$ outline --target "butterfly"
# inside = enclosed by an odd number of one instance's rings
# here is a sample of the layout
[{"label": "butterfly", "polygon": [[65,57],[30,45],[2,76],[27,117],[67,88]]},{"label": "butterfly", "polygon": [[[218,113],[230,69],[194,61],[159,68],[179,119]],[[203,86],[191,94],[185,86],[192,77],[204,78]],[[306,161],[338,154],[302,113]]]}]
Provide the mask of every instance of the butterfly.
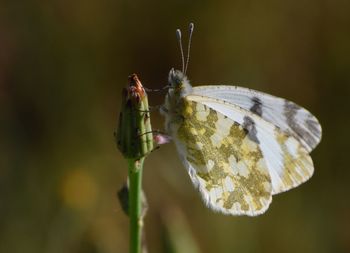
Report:
[{"label": "butterfly", "polygon": [[[183,67],[182,71],[171,68],[168,79],[168,90],[161,111],[165,118],[165,129],[174,141],[181,160],[187,170],[192,182],[199,192],[206,206],[218,212],[226,214],[255,216],[264,213],[268,208],[274,195],[294,188],[306,181],[313,175],[314,168],[310,153],[320,141],[322,131],[319,122],[310,112],[293,102],[258,91],[236,86],[214,85],[192,87],[186,76],[188,57],[185,67],[181,39],[181,31],[177,30],[181,51]],[[193,24],[190,24],[190,33],[189,46],[193,30]]]}]

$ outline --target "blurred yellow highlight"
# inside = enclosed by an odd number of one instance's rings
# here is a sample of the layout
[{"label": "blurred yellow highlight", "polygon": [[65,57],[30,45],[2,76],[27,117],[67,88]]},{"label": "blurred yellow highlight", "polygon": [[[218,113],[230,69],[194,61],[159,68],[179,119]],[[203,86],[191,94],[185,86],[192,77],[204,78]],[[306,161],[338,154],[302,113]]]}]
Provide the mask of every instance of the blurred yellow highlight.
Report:
[{"label": "blurred yellow highlight", "polygon": [[61,189],[61,193],[62,199],[65,205],[70,208],[82,211],[92,208],[95,204],[97,199],[98,193],[98,187],[96,182],[91,176],[91,175],[82,169],[79,169],[68,172],[65,176],[62,183]]}]

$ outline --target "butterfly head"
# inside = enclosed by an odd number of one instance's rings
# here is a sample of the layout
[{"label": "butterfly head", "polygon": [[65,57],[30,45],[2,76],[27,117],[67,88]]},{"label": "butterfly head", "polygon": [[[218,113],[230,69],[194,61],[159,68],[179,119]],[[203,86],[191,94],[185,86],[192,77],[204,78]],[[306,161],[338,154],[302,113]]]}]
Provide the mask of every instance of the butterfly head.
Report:
[{"label": "butterfly head", "polygon": [[191,92],[192,88],[189,81],[184,73],[179,70],[174,70],[176,69],[172,68],[169,73],[168,81],[169,87],[173,92],[175,94],[177,94],[181,96],[185,95]]}]

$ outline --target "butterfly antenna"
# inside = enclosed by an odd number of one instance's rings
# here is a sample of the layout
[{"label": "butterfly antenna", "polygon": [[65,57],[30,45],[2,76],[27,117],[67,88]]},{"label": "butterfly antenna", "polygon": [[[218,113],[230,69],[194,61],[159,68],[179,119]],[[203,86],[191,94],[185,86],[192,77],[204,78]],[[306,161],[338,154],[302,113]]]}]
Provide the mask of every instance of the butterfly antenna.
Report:
[{"label": "butterfly antenna", "polygon": [[185,70],[185,66],[184,53],[182,45],[182,43],[181,30],[179,29],[177,29],[176,32],[177,39],[179,44],[181,54],[182,66],[182,72],[186,71]]},{"label": "butterfly antenna", "polygon": [[189,36],[188,45],[187,52],[186,63],[185,67],[184,74],[186,74],[188,66],[190,55],[191,44],[192,36],[194,28],[194,24],[192,23],[190,23],[189,28]]}]

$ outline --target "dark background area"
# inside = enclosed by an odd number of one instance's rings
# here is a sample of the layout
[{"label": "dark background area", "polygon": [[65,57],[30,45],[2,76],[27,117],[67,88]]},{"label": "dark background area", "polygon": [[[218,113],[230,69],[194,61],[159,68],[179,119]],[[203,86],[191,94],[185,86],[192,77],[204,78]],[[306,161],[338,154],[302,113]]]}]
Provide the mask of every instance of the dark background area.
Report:
[{"label": "dark background area", "polygon": [[[195,29],[188,75],[193,85],[216,84],[230,84],[244,86],[287,98],[307,108],[318,117],[323,128],[323,140],[312,154],[315,166],[315,173],[311,180],[292,191],[275,196],[272,204],[266,214],[255,218],[226,216],[215,213],[205,208],[178,158],[173,144],[163,146],[146,159],[143,184],[150,205],[145,224],[149,252],[292,252],[350,252],[350,169],[349,165],[350,93],[350,2],[345,0],[277,1],[120,1],[101,0],[97,1],[15,1],[0,2],[0,252],[97,253],[128,252],[128,221],[116,198],[116,192],[126,180],[127,164],[116,148],[113,137],[120,105],[121,90],[127,83],[127,75],[136,72],[146,88],[160,88],[166,84],[168,72],[172,66],[180,69],[180,56],[175,34],[176,28],[182,28],[185,40],[189,22],[195,22]],[[160,105],[163,100],[163,93],[153,93],[149,95],[150,105]],[[158,113],[152,113],[152,122],[155,129],[162,129],[163,123]]]}]

